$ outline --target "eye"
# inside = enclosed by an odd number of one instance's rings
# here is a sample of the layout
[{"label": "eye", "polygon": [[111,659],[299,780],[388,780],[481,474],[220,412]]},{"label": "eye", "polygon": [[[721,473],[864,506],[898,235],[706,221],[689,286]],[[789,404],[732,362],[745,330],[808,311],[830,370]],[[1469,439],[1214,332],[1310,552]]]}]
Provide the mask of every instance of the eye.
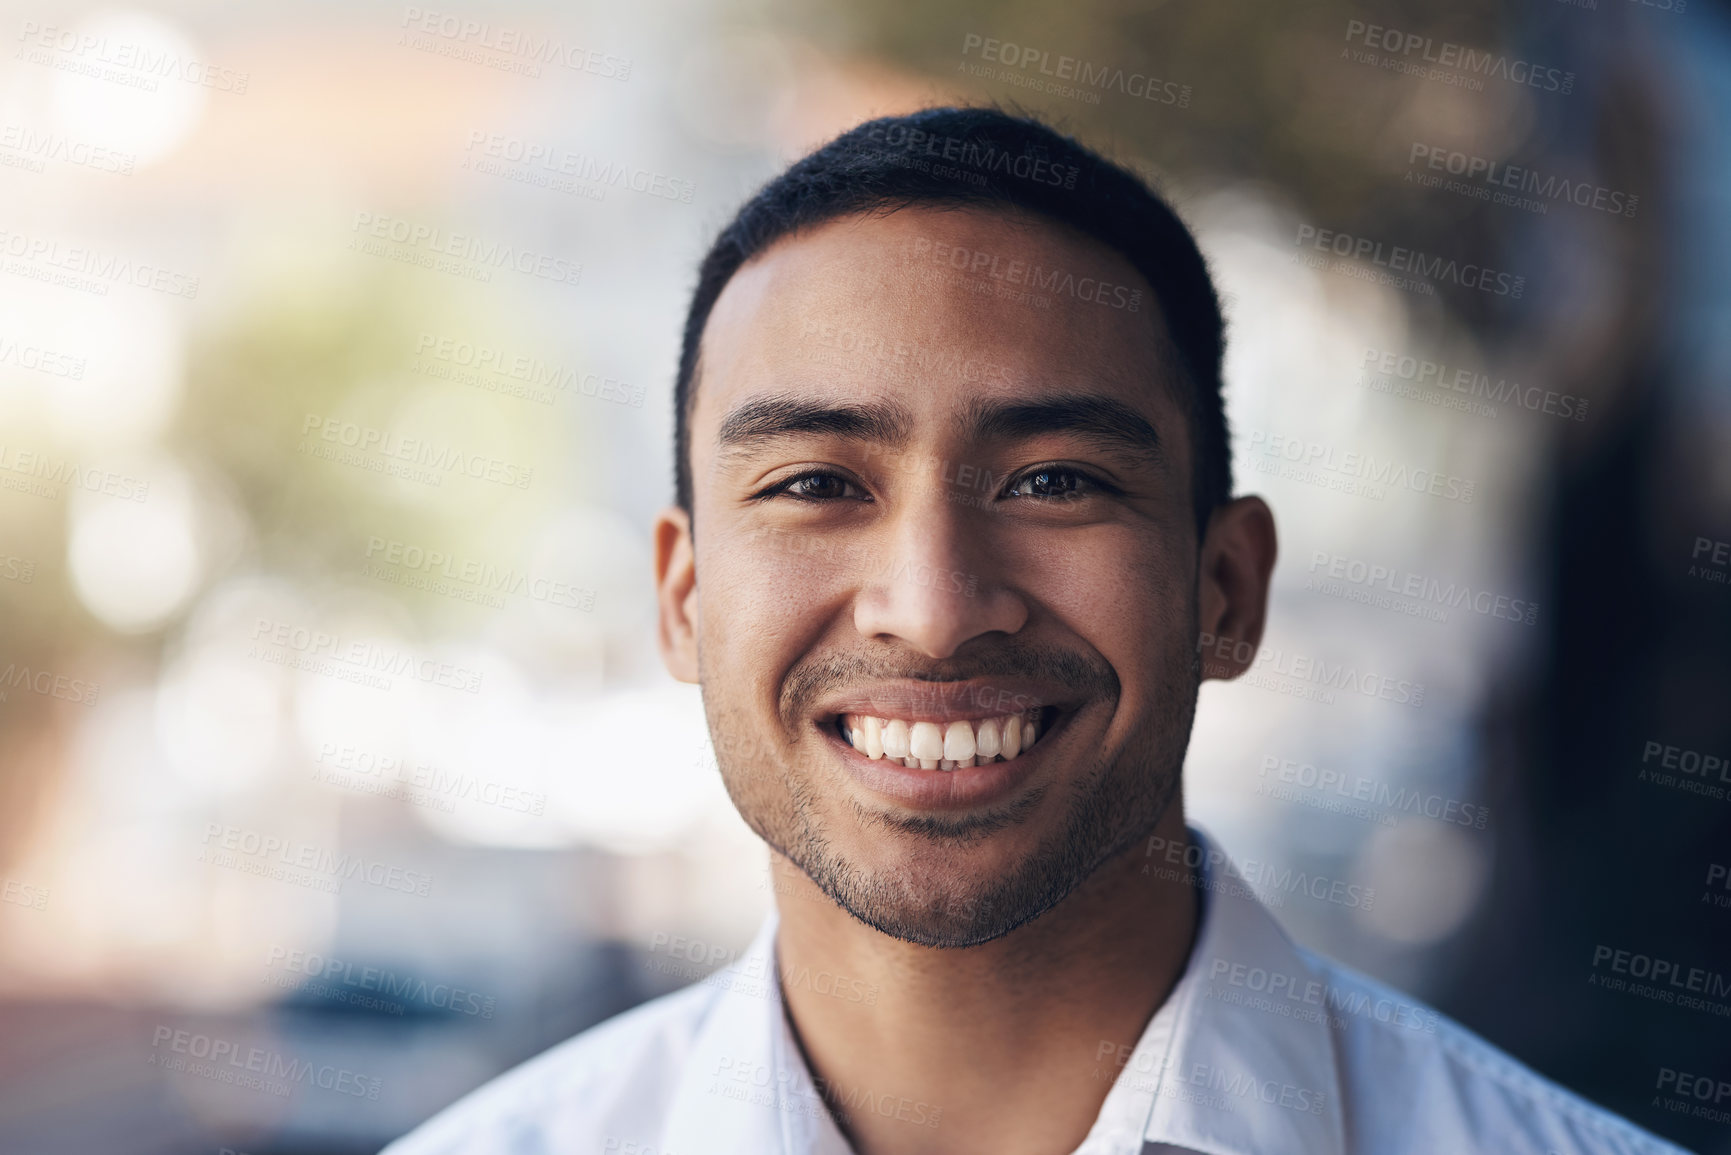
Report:
[{"label": "eye", "polygon": [[1002,496],[1048,500],[1076,499],[1095,493],[1112,491],[1112,487],[1106,485],[1090,475],[1074,468],[1055,466],[1041,466],[1024,473],[1007,487]]},{"label": "eye", "polygon": [[842,475],[826,471],[813,471],[803,473],[774,484],[756,496],[766,498],[784,496],[807,502],[824,502],[836,500],[871,500],[860,487]]}]

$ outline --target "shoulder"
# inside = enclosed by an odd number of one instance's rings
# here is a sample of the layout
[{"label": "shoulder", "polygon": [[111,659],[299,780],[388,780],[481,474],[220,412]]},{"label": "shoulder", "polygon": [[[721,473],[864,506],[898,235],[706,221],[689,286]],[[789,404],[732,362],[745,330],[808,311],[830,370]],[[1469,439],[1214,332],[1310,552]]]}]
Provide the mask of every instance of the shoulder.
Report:
[{"label": "shoulder", "polygon": [[665,1113],[693,1042],[716,1002],[717,988],[700,982],[627,1011],[575,1036],[489,1081],[386,1148],[380,1155],[512,1155],[549,1150],[638,1150],[651,1145],[655,1135],[646,1133]]},{"label": "shoulder", "polygon": [[1684,1151],[1542,1076],[1431,1007],[1340,964],[1305,952],[1309,963],[1326,981],[1329,1021],[1342,1071],[1342,1108],[1365,1151],[1495,1151],[1531,1155],[1687,1155]]}]

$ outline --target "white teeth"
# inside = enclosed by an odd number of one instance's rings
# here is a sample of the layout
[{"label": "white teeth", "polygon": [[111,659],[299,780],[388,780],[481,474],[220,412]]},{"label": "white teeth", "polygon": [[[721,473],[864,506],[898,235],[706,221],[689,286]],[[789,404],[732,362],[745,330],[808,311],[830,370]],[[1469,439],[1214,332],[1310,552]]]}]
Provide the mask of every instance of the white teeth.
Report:
[{"label": "white teeth", "polygon": [[921,721],[913,724],[910,733],[910,754],[924,762],[941,760],[944,756],[944,741],[942,733],[936,723]]},{"label": "white teeth", "polygon": [[997,721],[993,718],[979,721],[976,739],[976,755],[983,760],[990,760],[1001,752],[1000,733]]},{"label": "white teeth", "polygon": [[950,723],[944,732],[943,740],[944,758],[958,762],[964,759],[972,759],[977,751],[973,726],[970,722],[957,720]]},{"label": "white teeth", "polygon": [[882,758],[886,752],[882,739],[882,719],[872,716],[864,716],[861,728],[864,744],[863,748],[868,758],[875,760]]},{"label": "white teeth", "polygon": [[897,719],[888,721],[883,727],[881,739],[884,752],[888,757],[896,759],[907,759],[910,754],[910,734],[908,724],[904,721]]},{"label": "white teeth", "polygon": [[1039,712],[1031,712],[969,721],[959,720],[946,723],[892,719],[869,715],[844,715],[839,722],[842,732],[857,752],[873,760],[887,758],[911,768],[951,770],[987,764],[1001,758],[1009,761],[1032,746],[1039,737]]}]

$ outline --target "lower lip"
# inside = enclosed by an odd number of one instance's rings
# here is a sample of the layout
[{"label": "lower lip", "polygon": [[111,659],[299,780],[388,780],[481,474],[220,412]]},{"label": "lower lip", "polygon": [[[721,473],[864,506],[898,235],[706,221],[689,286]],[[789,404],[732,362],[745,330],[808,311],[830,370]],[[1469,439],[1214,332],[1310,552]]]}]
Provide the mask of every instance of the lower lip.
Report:
[{"label": "lower lip", "polygon": [[829,727],[817,727],[838,750],[849,774],[866,789],[910,808],[924,810],[964,810],[999,802],[1018,790],[1038,768],[1047,749],[1069,718],[1061,717],[1050,731],[1041,733],[1035,746],[1012,759],[946,771],[906,766],[887,757],[874,760],[857,751]]}]

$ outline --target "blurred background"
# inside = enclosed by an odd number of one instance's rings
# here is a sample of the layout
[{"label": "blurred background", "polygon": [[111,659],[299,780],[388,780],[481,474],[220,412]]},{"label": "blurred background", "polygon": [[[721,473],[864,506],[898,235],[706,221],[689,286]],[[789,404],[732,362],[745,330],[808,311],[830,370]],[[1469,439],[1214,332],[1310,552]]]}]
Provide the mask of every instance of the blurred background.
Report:
[{"label": "blurred background", "polygon": [[[1229,390],[1239,488],[1270,499],[1283,534],[1270,635],[1250,677],[1205,686],[1185,782],[1190,815],[1226,845],[1296,939],[1426,998],[1542,1072],[1696,1151],[1731,1151],[1731,1118],[1660,1087],[1662,1070],[1731,1080],[1731,157],[1731,20],[1704,0],[1312,4],[851,0],[489,4],[173,3],[123,9],[45,2],[3,5],[0,99],[0,1149],[10,1152],[370,1153],[496,1072],[613,1013],[702,976],[747,944],[771,899],[764,853],[721,792],[696,691],[670,681],[653,649],[647,524],[670,494],[671,376],[696,261],[742,199],[787,163],[858,120],[939,103],[990,102],[1039,114],[1157,182],[1197,232],[1228,301]],[[1711,974],[1694,1002],[1606,984],[1614,950]],[[264,1056],[250,1086],[220,1076],[234,1054]]]}]

